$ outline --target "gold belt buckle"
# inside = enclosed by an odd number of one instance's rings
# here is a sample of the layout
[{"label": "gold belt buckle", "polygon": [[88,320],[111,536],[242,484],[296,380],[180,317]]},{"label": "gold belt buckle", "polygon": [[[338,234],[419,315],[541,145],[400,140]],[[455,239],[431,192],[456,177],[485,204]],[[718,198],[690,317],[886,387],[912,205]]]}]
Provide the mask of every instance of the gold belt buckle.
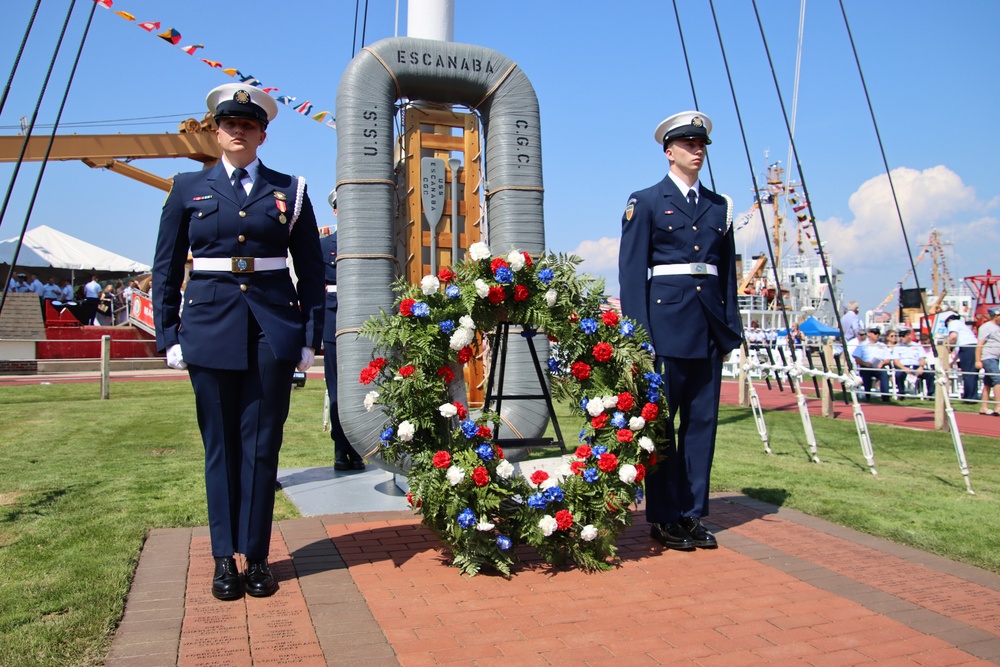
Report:
[{"label": "gold belt buckle", "polygon": [[690,266],[691,274],[695,275],[699,275],[707,273],[707,265],[704,263],[692,263]]},{"label": "gold belt buckle", "polygon": [[234,273],[250,273],[254,272],[254,257],[231,257],[231,263],[232,261],[231,270]]}]

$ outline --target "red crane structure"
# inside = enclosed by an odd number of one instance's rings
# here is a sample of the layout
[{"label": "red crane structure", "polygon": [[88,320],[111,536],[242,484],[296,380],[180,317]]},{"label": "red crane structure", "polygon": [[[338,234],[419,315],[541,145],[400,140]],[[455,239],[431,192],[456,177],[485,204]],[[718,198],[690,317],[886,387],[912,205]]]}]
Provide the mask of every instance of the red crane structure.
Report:
[{"label": "red crane structure", "polygon": [[974,323],[977,327],[989,319],[987,310],[991,307],[1000,305],[1000,276],[995,275],[988,269],[985,275],[968,276],[963,279],[973,293],[976,303],[974,314]]}]

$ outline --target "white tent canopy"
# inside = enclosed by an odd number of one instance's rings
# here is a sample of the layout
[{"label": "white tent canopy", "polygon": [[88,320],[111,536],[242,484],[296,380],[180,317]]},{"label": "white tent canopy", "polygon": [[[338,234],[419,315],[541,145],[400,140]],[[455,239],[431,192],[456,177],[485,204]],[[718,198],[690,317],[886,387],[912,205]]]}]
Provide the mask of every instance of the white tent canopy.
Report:
[{"label": "white tent canopy", "polygon": [[[127,258],[71,236],[45,225],[26,231],[17,266],[50,266],[56,268],[75,270],[87,270],[129,273],[142,273],[150,270],[150,266]],[[10,263],[17,241],[16,237],[0,242],[0,263]],[[44,263],[36,263],[39,257]]]}]

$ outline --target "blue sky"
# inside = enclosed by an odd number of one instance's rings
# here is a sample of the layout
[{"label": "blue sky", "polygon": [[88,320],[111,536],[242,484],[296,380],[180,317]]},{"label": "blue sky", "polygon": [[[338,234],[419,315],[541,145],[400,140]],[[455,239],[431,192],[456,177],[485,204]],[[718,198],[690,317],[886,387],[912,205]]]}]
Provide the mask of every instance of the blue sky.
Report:
[{"label": "blue sky", "polygon": [[[651,135],[660,119],[693,105],[671,3],[664,0],[488,3],[456,0],[455,40],[494,48],[518,63],[535,85],[541,108],[547,244],[551,250],[582,254],[588,271],[606,276],[615,294],[621,211],[630,192],[660,181],[668,165]],[[912,245],[923,243],[932,226],[940,230],[948,245],[949,271],[957,279],[997,267],[1000,133],[995,123],[998,94],[1000,4],[991,0],[961,0],[946,4],[931,0],[844,0]],[[181,0],[115,0],[113,7],[179,30],[182,44],[205,43],[195,58],[98,7],[62,122],[111,121],[106,127],[61,127],[61,133],[172,132],[184,118],[203,116],[206,91],[234,79],[201,63],[199,57],[220,61],[321,109],[334,110],[337,82],[361,37],[353,2],[308,0],[279,4],[254,0],[227,5]],[[835,264],[844,271],[845,296],[869,309],[883,300],[910,267],[838,2],[814,0],[807,4],[796,138],[819,229]],[[137,260],[151,262],[163,192],[112,173],[67,161],[48,165],[29,227],[45,224]],[[715,122],[710,158],[718,190],[733,195],[738,211],[752,205],[750,172],[707,0],[677,0],[700,104]],[[718,0],[715,5],[757,178],[770,161],[787,162],[788,140],[750,0]],[[260,153],[266,165],[306,176],[321,225],[334,222],[324,197],[335,184],[336,131],[282,108]],[[31,115],[69,0],[43,2],[0,122],[4,134],[16,134],[19,117]],[[793,0],[757,0],[787,107],[791,103],[800,3]],[[79,0],[37,122],[52,124],[91,1]],[[0,63],[6,79],[34,3],[25,1],[6,7]],[[18,234],[40,165],[25,164],[0,231],[0,239]],[[395,34],[395,2],[370,1],[365,44]],[[137,165],[162,176],[197,168],[196,162],[146,159]],[[749,255],[764,249],[760,228],[753,224],[737,237],[739,249]],[[922,285],[930,285],[930,261],[918,265]],[[6,189],[13,166],[0,163],[0,181]],[[399,33],[406,32],[406,2],[400,3]]]}]

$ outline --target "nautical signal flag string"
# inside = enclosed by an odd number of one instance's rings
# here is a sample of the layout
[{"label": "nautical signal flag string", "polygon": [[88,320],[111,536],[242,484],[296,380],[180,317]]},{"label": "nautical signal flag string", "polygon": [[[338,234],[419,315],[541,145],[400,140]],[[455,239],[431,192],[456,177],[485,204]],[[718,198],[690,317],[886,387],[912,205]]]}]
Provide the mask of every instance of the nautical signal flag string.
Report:
[{"label": "nautical signal flag string", "polygon": [[[132,22],[147,32],[153,34],[190,55],[194,56],[197,50],[204,48],[204,44],[194,44],[186,46],[179,46],[182,36],[180,32],[172,27],[161,31],[161,23],[157,21],[138,22],[136,16],[128,12],[119,10],[112,12],[127,21]],[[314,106],[310,100],[299,102],[295,96],[285,95],[274,95],[275,99],[279,103],[290,107],[296,112],[336,130],[336,121],[333,113],[326,110],[313,113]],[[265,87],[258,79],[235,68],[226,67],[219,61],[200,58],[203,63],[241,81],[251,86],[259,88],[270,95],[280,90],[276,87]],[[113,0],[94,0],[95,4],[112,11]]]}]

